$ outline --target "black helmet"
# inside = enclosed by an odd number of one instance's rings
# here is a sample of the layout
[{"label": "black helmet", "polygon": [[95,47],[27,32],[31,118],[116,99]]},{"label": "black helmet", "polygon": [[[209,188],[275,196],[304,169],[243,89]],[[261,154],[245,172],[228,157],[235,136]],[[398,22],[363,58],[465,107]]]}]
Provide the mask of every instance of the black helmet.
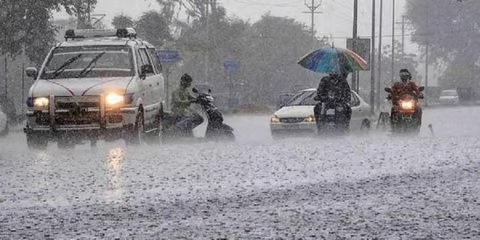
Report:
[{"label": "black helmet", "polygon": [[411,80],[412,78],[411,73],[407,70],[409,69],[401,69],[399,73],[401,80],[404,81]]},{"label": "black helmet", "polygon": [[183,82],[191,83],[193,80],[193,78],[188,74],[186,73],[182,75],[181,80]]}]

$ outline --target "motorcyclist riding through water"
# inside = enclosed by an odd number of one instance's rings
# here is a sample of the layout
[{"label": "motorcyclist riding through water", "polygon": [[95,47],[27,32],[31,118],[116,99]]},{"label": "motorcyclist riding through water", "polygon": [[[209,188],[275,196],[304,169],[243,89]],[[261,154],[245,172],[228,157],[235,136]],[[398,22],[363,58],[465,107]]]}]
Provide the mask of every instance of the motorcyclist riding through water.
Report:
[{"label": "motorcyclist riding through water", "polygon": [[391,93],[388,97],[392,102],[393,106],[391,112],[391,119],[392,127],[396,128],[399,123],[398,119],[400,114],[398,109],[398,105],[402,99],[406,95],[412,95],[415,101],[416,105],[411,107],[415,109],[415,111],[413,114],[413,118],[417,124],[417,128],[421,127],[422,113],[422,109],[418,103],[418,99],[424,98],[420,88],[412,80],[412,76],[410,72],[406,69],[401,69],[399,74],[401,81],[396,81],[391,89]]},{"label": "motorcyclist riding through water", "polygon": [[344,71],[340,73],[331,73],[327,76],[323,77],[320,82],[317,91],[317,95],[314,99],[320,102],[314,108],[315,119],[317,123],[318,133],[321,134],[324,129],[324,124],[327,119],[326,115],[324,113],[325,104],[329,102],[335,105],[335,109],[342,111],[336,111],[336,115],[339,114],[335,118],[335,123],[338,129],[346,133],[349,129],[352,111],[350,106],[351,102],[351,90],[347,81],[348,71]]},{"label": "motorcyclist riding through water", "polygon": [[180,84],[179,88],[172,93],[172,112],[175,118],[175,126],[182,132],[187,133],[191,133],[192,130],[198,126],[203,123],[203,119],[201,115],[197,113],[190,109],[191,104],[197,99],[190,95],[189,90],[192,84],[193,79],[190,75],[184,74],[181,78]]}]

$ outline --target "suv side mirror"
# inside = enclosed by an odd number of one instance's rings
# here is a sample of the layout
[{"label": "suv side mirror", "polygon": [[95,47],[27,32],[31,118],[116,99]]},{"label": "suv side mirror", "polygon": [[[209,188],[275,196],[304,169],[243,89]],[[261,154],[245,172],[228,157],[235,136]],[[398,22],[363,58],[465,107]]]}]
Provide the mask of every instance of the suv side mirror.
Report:
[{"label": "suv side mirror", "polygon": [[392,93],[392,89],[387,87],[384,89],[384,90],[389,93]]},{"label": "suv side mirror", "polygon": [[148,74],[154,74],[154,70],[152,65],[144,65],[141,67],[141,71],[140,76],[142,79],[145,79]]},{"label": "suv side mirror", "polygon": [[35,79],[37,77],[38,73],[38,71],[36,67],[28,67],[25,71],[25,72],[27,76],[32,78]]},{"label": "suv side mirror", "polygon": [[422,86],[420,87],[419,88],[420,93],[421,92],[425,90],[425,88],[426,87]]}]

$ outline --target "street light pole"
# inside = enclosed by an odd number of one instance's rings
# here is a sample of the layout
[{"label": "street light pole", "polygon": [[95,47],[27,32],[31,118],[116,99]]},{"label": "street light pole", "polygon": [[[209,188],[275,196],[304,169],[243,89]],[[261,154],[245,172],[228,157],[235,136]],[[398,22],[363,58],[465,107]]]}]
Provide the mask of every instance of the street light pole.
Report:
[{"label": "street light pole", "polygon": [[391,83],[393,84],[395,80],[395,14],[396,2],[397,1],[393,0],[392,5],[393,3],[392,12],[392,44],[391,49],[392,47],[391,72],[391,77],[392,75]]},{"label": "street light pole", "polygon": [[377,92],[376,97],[377,97],[376,101],[377,109],[380,109],[381,82],[382,80],[382,52],[383,26],[383,0],[380,0],[380,16],[379,25],[380,23],[379,30],[379,39],[378,56],[377,79]]},{"label": "street light pole", "polygon": [[371,76],[371,81],[370,88],[371,86],[370,96],[370,100],[371,114],[373,115],[375,111],[375,105],[374,107],[375,101],[375,29],[376,5],[376,0],[372,0],[372,42],[370,62],[371,62],[370,70]]},{"label": "street light pole", "polygon": [[429,31],[429,12],[430,0],[426,0],[427,7],[426,8],[426,31],[427,31],[425,35],[426,37],[426,42],[425,69],[425,88],[424,92],[425,98],[424,102],[425,106],[428,106],[428,90],[429,70],[429,47],[430,49],[429,36],[430,32]]},{"label": "street light pole", "polygon": [[[353,31],[353,50],[356,54],[357,52],[357,48],[358,28],[358,0],[354,0],[354,11],[353,16],[354,14]],[[358,88],[357,84],[359,82],[357,81],[358,75],[358,71],[354,71],[352,75],[352,89],[358,92]]]}]

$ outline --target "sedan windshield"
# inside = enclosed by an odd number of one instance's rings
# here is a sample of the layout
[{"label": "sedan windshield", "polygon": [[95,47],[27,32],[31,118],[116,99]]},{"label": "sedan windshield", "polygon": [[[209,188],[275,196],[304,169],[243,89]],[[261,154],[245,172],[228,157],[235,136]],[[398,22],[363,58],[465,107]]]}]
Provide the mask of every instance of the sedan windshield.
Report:
[{"label": "sedan windshield", "polygon": [[50,56],[46,65],[42,72],[41,79],[54,79],[77,78],[108,77],[126,77],[134,75],[134,67],[132,57],[132,52],[128,46],[83,46],[79,47],[60,47],[55,49]]},{"label": "sedan windshield", "polygon": [[305,91],[300,93],[295,96],[288,102],[286,106],[313,106],[318,102],[314,100],[314,99],[316,91]]}]

